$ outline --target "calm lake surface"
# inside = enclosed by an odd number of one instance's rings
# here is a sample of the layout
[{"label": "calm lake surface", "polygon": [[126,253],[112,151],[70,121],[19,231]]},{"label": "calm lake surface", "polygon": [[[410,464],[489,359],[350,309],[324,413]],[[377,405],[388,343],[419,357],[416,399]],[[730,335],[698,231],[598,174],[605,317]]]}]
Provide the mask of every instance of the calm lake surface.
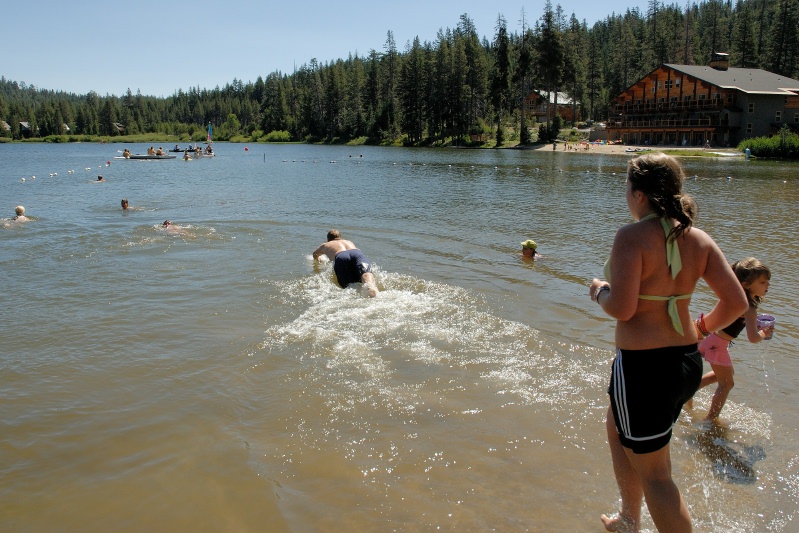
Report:
[{"label": "calm lake surface", "polygon": [[[588,297],[588,281],[600,274],[617,228],[630,221],[623,193],[627,156],[528,151],[250,145],[218,144],[216,158],[160,161],[115,161],[125,144],[0,144],[0,291],[0,531],[64,531],[321,532],[358,531],[602,531],[599,514],[617,511],[618,495],[604,433],[614,323]],[[795,532],[799,526],[799,450],[796,445],[799,329],[796,228],[799,224],[799,165],[728,158],[684,159],[688,190],[699,203],[699,224],[717,240],[730,262],[753,254],[772,268],[772,286],[762,310],[778,317],[774,339],[760,344],[735,343],[736,385],[723,412],[722,430],[709,432],[701,425],[713,389],[700,391],[693,413],[680,418],[672,442],[674,476],[693,515],[696,532]],[[376,264],[381,295],[372,300],[332,285],[330,264],[315,265],[309,256],[335,226]],[[692,314],[710,310],[716,299],[702,283],[691,304]],[[521,257],[519,242],[535,238],[544,257],[534,263]],[[19,203],[33,219],[23,225],[7,221]],[[166,218],[181,226],[173,232],[159,227]],[[127,145],[133,153],[145,153],[146,145]],[[123,196],[133,209],[121,211]]]}]

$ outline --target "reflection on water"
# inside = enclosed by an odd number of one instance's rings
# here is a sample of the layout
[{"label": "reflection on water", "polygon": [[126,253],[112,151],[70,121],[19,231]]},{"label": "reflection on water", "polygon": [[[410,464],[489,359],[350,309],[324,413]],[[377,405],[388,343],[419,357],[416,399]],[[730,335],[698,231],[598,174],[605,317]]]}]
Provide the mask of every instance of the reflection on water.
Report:
[{"label": "reflection on water", "polygon": [[[614,324],[587,299],[587,282],[600,272],[617,227],[630,221],[623,199],[626,157],[505,150],[431,150],[298,146],[217,147],[217,157],[192,163],[106,161],[116,148],[99,145],[0,145],[7,212],[20,203],[35,219],[24,227],[0,228],[3,336],[0,373],[4,389],[0,521],[6,530],[161,530],[310,531],[540,530],[541,522],[558,531],[598,531],[598,515],[613,511],[618,497],[603,433]],[[724,409],[725,424],[708,432],[701,424],[710,395],[700,390],[694,411],[679,420],[672,447],[675,474],[699,531],[788,531],[797,518],[799,460],[794,443],[797,329],[794,231],[799,188],[793,167],[773,163],[688,159],[689,189],[700,205],[700,225],[717,240],[731,260],[754,254],[770,266],[775,277],[763,310],[778,317],[777,331],[769,343],[735,345],[736,385]],[[330,265],[307,260],[330,227],[337,227],[375,262],[381,294],[373,300],[333,285]],[[716,297],[703,285],[692,300],[692,312],[709,311]],[[519,242],[534,238],[543,257],[533,263],[522,258]],[[89,171],[99,164],[106,182],[96,187]],[[166,218],[181,226],[173,232],[161,226]],[[122,212],[119,198],[128,198],[132,208]]]}]

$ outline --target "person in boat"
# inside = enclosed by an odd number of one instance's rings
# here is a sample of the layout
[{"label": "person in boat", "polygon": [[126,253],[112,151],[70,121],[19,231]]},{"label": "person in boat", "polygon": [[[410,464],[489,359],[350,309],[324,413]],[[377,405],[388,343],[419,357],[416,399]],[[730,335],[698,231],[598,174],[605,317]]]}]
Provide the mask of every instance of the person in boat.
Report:
[{"label": "person in boat", "polygon": [[13,221],[22,222],[30,220],[24,214],[26,209],[22,206],[20,205],[15,207],[15,215],[12,219]]},{"label": "person in boat", "polygon": [[155,150],[153,146],[152,146],[147,150],[147,154],[150,155],[154,155],[156,154]]},{"label": "person in boat", "polygon": [[206,154],[210,154],[209,155],[213,153],[213,149],[212,149],[211,145],[208,145],[205,150]]},{"label": "person in boat", "polygon": [[351,241],[342,239],[338,229],[330,229],[327,235],[327,241],[319,246],[313,253],[314,260],[318,260],[322,256],[326,256],[332,263],[338,284],[345,289],[349,284],[359,282],[363,284],[364,291],[371,297],[377,296],[378,290],[370,262],[356,246]]},{"label": "person in boat", "polygon": [[180,149],[178,144],[176,144],[174,148],[175,151],[179,151]]},{"label": "person in boat", "polygon": [[160,156],[161,156],[165,155],[163,151],[162,147],[158,147],[160,148],[157,150],[155,155]]},{"label": "person in boat", "polygon": [[195,154],[200,155],[202,152],[202,150],[200,146],[195,145],[195,146],[194,150]]},{"label": "person in boat", "polygon": [[131,154],[130,152],[126,147],[123,152],[123,157],[127,159],[128,157],[129,159]]},{"label": "person in boat", "polygon": [[128,210],[129,206],[128,200],[125,198],[124,197],[121,201],[121,206],[123,210]]}]

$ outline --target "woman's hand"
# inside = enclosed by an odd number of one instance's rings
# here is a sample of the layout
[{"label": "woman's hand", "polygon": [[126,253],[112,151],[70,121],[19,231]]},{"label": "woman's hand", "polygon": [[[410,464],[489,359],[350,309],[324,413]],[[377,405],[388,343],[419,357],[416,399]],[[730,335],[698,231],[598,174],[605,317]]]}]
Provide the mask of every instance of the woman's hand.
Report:
[{"label": "woman's hand", "polygon": [[591,283],[589,290],[589,295],[592,301],[596,301],[597,296],[599,292],[602,287],[609,287],[609,284],[599,279],[594,278]]}]

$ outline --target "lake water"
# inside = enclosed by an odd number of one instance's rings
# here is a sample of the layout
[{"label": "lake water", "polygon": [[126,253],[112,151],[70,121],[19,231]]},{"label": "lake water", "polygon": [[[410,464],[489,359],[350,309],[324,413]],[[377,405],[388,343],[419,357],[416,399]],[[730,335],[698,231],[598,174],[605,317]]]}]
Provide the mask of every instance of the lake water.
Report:
[{"label": "lake water", "polygon": [[[602,531],[598,515],[616,511],[619,499],[603,429],[614,323],[588,297],[588,281],[600,273],[616,229],[630,220],[623,193],[627,156],[502,150],[421,149],[217,144],[216,158],[160,161],[115,160],[125,145],[0,144],[0,215],[11,218],[15,205],[22,204],[33,219],[23,225],[0,220],[0,531],[58,531],[327,532],[350,531]],[[724,410],[722,431],[707,433],[701,424],[713,390],[700,391],[693,414],[680,418],[672,442],[674,475],[692,513],[696,532],[796,532],[799,519],[799,461],[795,391],[799,382],[799,315],[796,308],[799,165],[703,157],[682,160],[700,209],[698,225],[715,237],[730,261],[754,254],[773,269],[772,286],[762,310],[778,317],[775,335],[769,343],[735,343],[736,385]],[[309,256],[335,226],[375,263],[381,294],[373,300],[333,285],[329,265],[315,265]],[[702,283],[690,306],[694,315],[712,308],[714,297]],[[519,242],[532,238],[539,243],[540,261],[522,259]],[[166,218],[182,227],[172,232],[159,227]],[[121,211],[123,196],[133,209]],[[134,154],[148,147],[129,145]]]}]

